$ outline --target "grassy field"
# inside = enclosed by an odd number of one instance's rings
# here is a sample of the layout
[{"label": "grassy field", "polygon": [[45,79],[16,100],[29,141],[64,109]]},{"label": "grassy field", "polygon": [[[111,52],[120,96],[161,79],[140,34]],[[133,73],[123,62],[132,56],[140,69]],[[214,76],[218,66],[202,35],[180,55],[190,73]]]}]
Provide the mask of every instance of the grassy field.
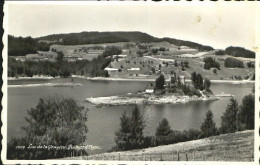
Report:
[{"label": "grassy field", "polygon": [[95,155],[76,157],[70,157],[64,159],[99,160],[119,160],[142,161],[236,161],[240,161],[249,162],[254,160],[254,130],[248,130],[240,132],[233,133],[220,135],[203,139],[190,141],[167,145],[138,150],[129,151],[123,152],[115,152]]}]

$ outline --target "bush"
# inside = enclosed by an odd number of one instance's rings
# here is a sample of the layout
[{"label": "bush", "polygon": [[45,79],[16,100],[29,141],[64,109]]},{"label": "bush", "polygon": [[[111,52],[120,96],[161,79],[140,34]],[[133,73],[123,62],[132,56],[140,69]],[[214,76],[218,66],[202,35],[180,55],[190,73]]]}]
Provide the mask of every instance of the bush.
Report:
[{"label": "bush", "polygon": [[216,74],[217,74],[217,69],[213,69],[213,73]]}]

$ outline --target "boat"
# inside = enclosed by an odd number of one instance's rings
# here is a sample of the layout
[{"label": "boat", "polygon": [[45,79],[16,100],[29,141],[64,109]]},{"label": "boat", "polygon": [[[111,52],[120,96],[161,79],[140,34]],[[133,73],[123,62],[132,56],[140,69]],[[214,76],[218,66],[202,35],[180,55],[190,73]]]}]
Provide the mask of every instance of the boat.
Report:
[{"label": "boat", "polygon": [[223,92],[220,94],[215,95],[215,96],[220,97],[233,97],[235,95],[230,94],[226,94]]}]

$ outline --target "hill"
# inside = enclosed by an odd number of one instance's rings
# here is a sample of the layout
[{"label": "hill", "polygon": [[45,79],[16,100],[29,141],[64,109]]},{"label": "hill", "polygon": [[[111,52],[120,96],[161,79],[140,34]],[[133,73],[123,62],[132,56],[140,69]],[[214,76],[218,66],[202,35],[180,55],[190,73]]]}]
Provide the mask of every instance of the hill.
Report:
[{"label": "hill", "polygon": [[[110,43],[127,42],[144,43],[148,43],[167,42],[171,44],[176,45],[177,47],[181,46],[185,46],[193,49],[197,49],[199,52],[210,51],[214,50],[214,48],[210,46],[200,44],[195,42],[187,41],[171,38],[160,38],[154,37],[146,33],[136,31],[134,32],[83,32],[77,33],[59,34],[55,34],[34,38],[29,37],[25,38],[20,37],[8,36],[8,54],[15,56],[20,55],[24,55],[30,53],[34,53],[38,50],[48,50],[51,44],[72,45],[97,44]],[[255,58],[255,52],[239,47],[233,47],[231,46],[225,49],[227,50],[221,52],[220,55],[225,53],[232,56],[239,57],[251,58]]]},{"label": "hill", "polygon": [[147,161],[161,161],[159,160],[168,161],[200,161],[204,160],[209,161],[244,161],[248,162],[254,160],[254,130],[248,130],[246,131],[238,132],[234,133],[224,134],[203,139],[196,140],[167,145],[138,150],[127,151],[123,152],[116,152],[94,155],[77,157],[73,157],[65,158],[70,160],[74,159],[93,160],[114,160]]},{"label": "hill", "polygon": [[106,43],[125,42],[137,42],[144,43],[157,42],[166,41],[172,44],[179,46],[187,46],[191,48],[198,49],[202,51],[208,50],[206,51],[215,50],[211,47],[200,44],[194,42],[175,39],[169,38],[157,38],[145,33],[139,32],[81,32],[79,33],[60,34],[56,34],[35,38],[38,40],[48,40],[50,41],[62,39],[64,45],[73,45],[94,44]]}]

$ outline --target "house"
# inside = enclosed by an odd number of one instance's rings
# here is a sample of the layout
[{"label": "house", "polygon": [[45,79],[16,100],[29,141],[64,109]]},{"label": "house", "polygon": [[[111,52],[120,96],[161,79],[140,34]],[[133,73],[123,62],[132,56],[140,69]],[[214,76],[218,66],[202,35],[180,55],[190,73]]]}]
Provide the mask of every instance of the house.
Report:
[{"label": "house", "polygon": [[147,89],[146,88],[145,93],[150,94],[152,94],[154,91],[154,89]]},{"label": "house", "polygon": [[118,69],[116,68],[106,68],[103,70],[112,71],[118,71]]},{"label": "house", "polygon": [[129,68],[131,69],[126,69],[129,71],[140,71],[140,68]]}]

